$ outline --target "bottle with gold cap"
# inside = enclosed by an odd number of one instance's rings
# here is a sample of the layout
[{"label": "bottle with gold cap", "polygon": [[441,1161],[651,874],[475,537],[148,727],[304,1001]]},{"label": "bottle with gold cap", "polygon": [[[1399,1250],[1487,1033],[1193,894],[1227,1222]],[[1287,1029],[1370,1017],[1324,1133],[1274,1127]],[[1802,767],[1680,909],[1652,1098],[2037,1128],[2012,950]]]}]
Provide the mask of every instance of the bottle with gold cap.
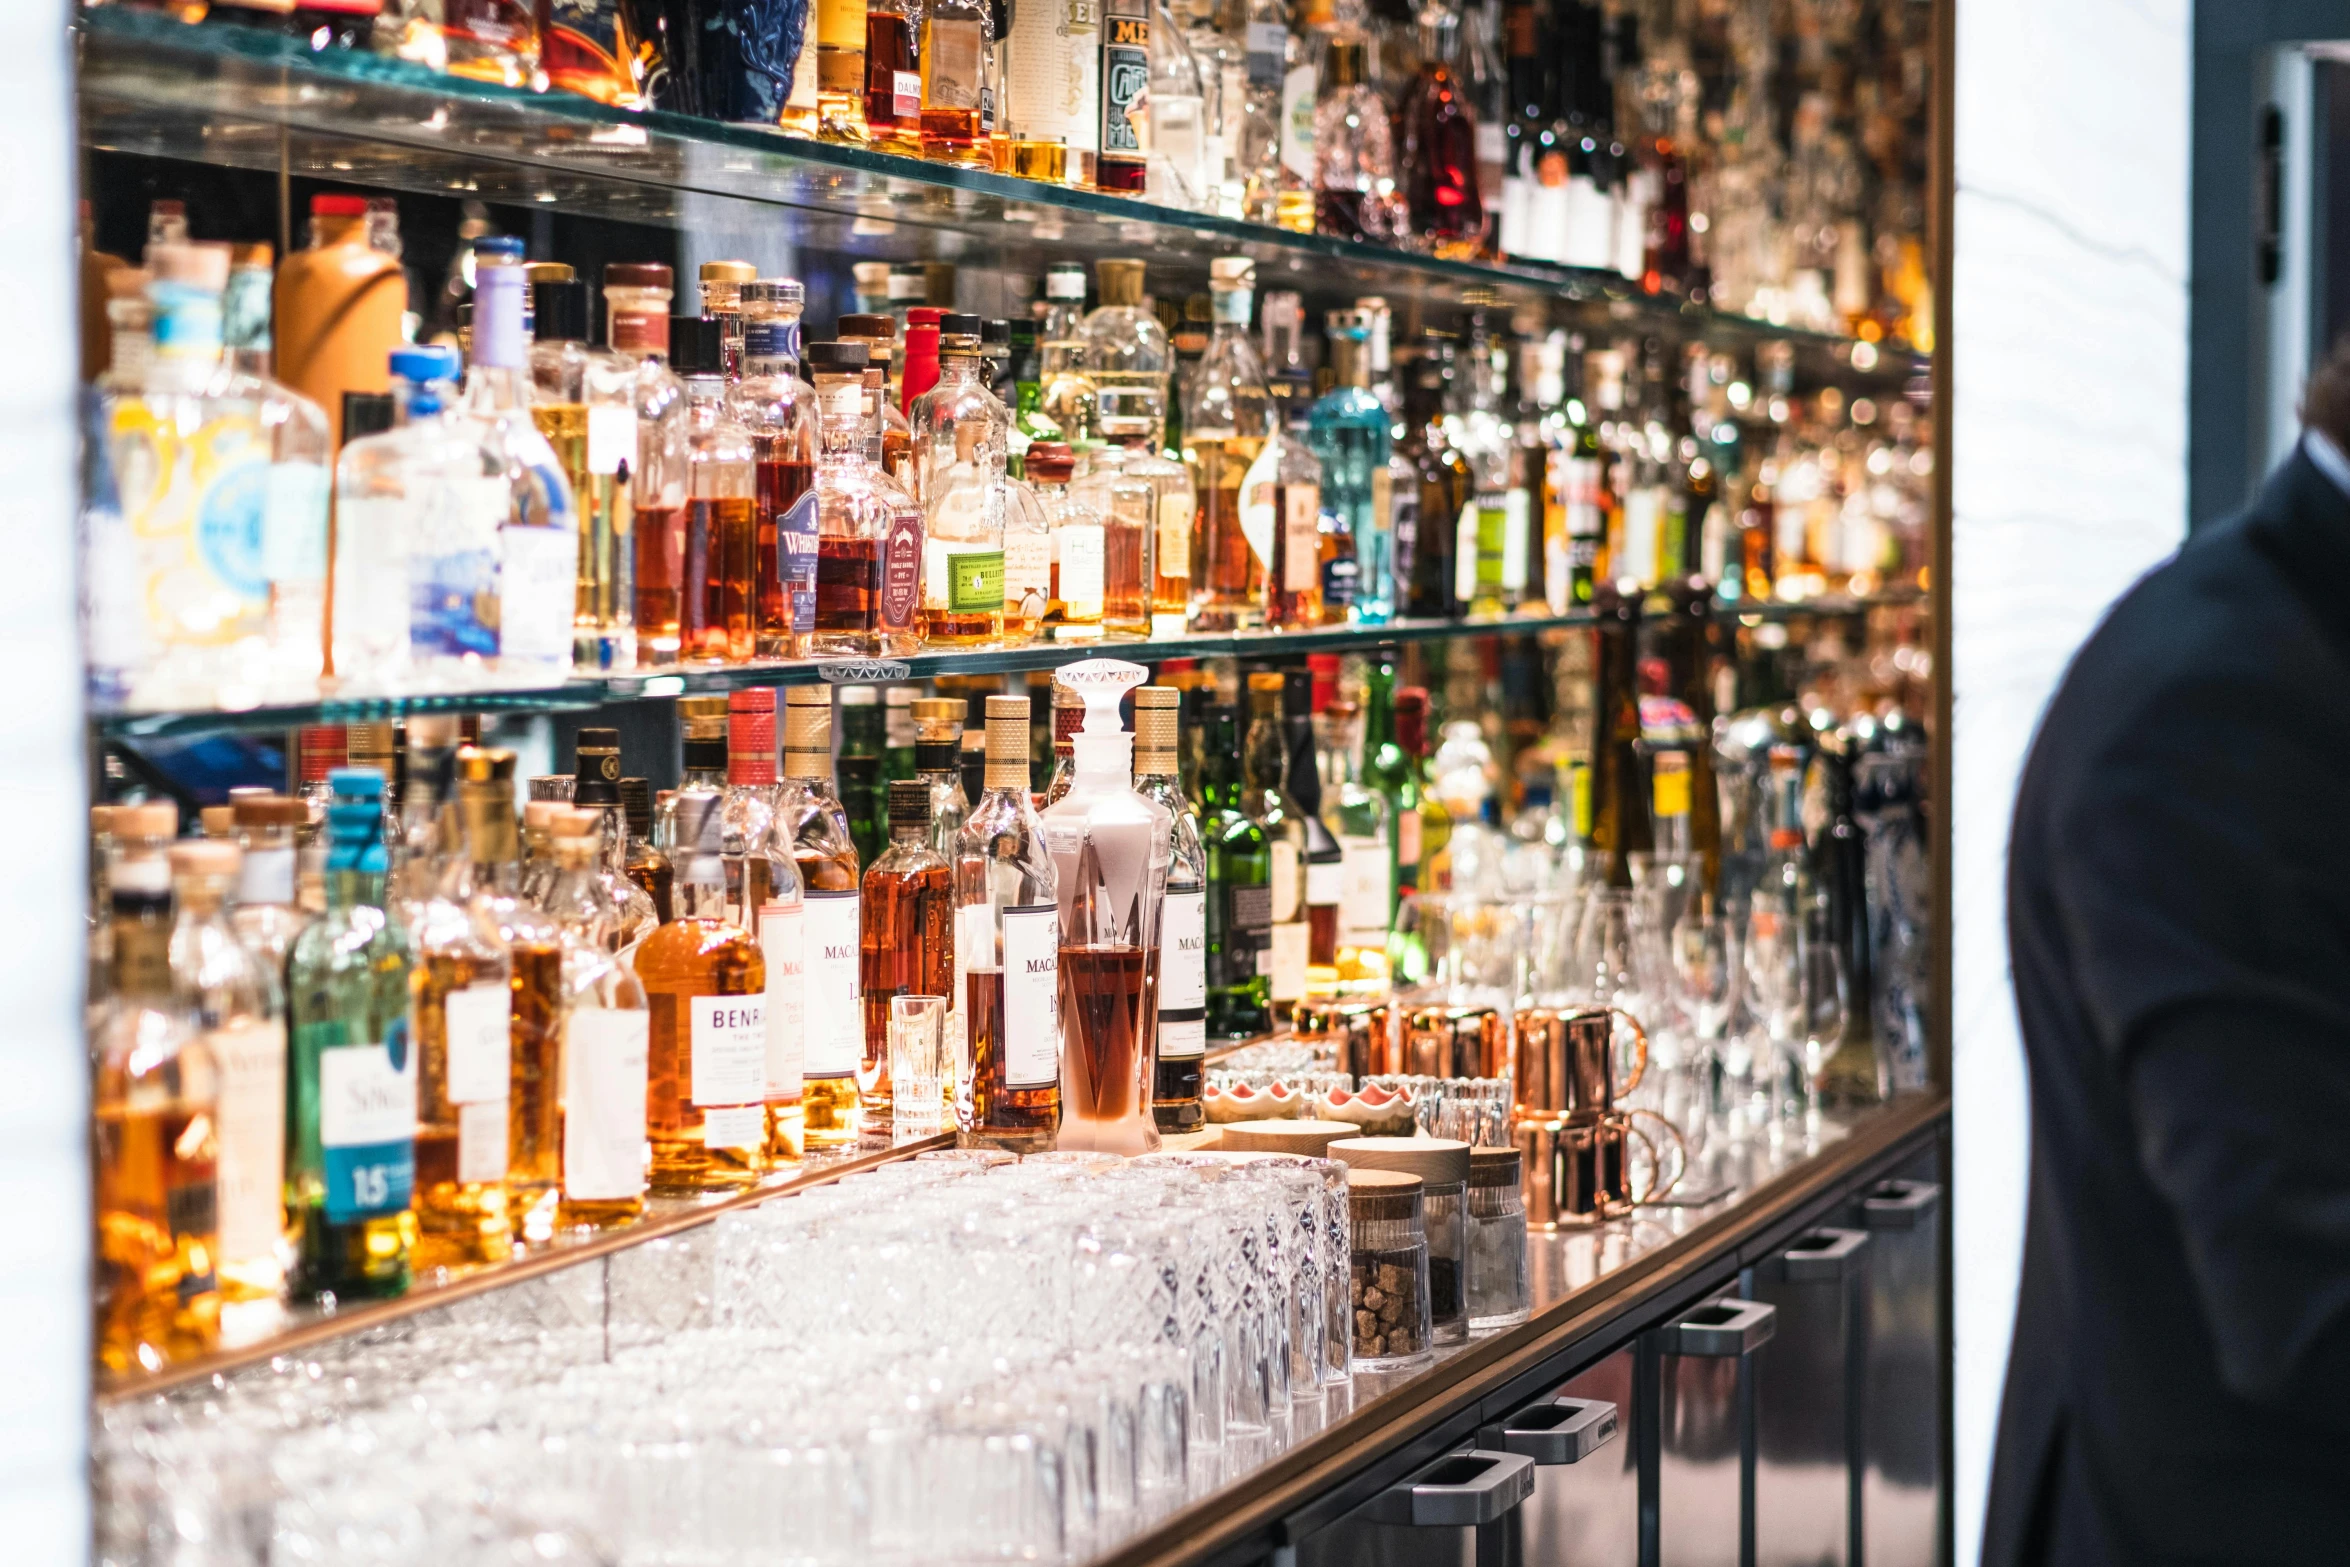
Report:
[{"label": "bottle with gold cap", "polygon": [[635,967],[651,1006],[647,1124],[651,1144],[650,1183],[655,1194],[682,1195],[738,1189],[754,1182],[767,1169],[766,966],[758,940],[728,917],[720,790],[697,786],[676,792],[664,805],[665,848],[672,865],[674,918],[647,936],[636,952]]},{"label": "bottle with gold cap", "polygon": [[218,1342],[219,1314],[216,1140],[218,1071],[192,1000],[177,987],[169,955],[173,908],[172,869],[165,848],[177,827],[176,807],[164,802],[117,808],[113,816],[118,854],[110,869],[112,944],[111,994],[94,1016],[93,1158],[95,1164],[97,1353],[100,1363],[115,1371],[148,1370],[207,1351]]},{"label": "bottle with gold cap", "polygon": [[650,1016],[646,993],[632,966],[613,955],[613,910],[602,884],[606,851],[600,815],[592,809],[559,807],[549,825],[556,872],[547,907],[562,937],[562,1004],[560,1012],[560,1195],[555,1224],[561,1230],[612,1228],[641,1218],[646,1182],[646,1129]]},{"label": "bottle with gold cap", "polygon": [[1052,1147],[1060,1112],[1057,880],[1044,828],[1030,795],[1029,702],[1023,696],[989,696],[986,705],[986,788],[954,838],[956,962],[961,969],[965,1044],[958,1062],[958,1118],[968,1143],[1026,1151]]},{"label": "bottle with gold cap", "polygon": [[1135,789],[1169,811],[1168,872],[1156,947],[1147,972],[1154,1062],[1153,1117],[1162,1132],[1195,1131],[1205,1120],[1201,1093],[1206,1021],[1206,923],[1207,867],[1197,816],[1181,785],[1178,751],[1180,692],[1172,686],[1150,685],[1135,691]]},{"label": "bottle with gold cap", "polygon": [[777,808],[775,837],[789,846],[800,876],[803,904],[803,1062],[802,1126],[808,1150],[854,1147],[859,1135],[858,1068],[865,1044],[861,994],[861,865],[844,809],[834,790],[832,692],[826,685],[785,687],[784,781]]},{"label": "bottle with gold cap", "polygon": [[239,940],[224,912],[228,895],[237,882],[240,855],[233,843],[210,841],[175,843],[169,851],[177,910],[168,953],[179,992],[193,1001],[199,1030],[217,1073],[216,1139],[218,1222],[216,1266],[225,1299],[275,1299],[283,1285],[286,1267],[283,1190],[286,1060],[285,1007],[278,964],[264,960]]},{"label": "bottle with gold cap", "polygon": [[743,287],[757,279],[757,267],[743,260],[714,260],[701,263],[699,270],[701,315],[720,323],[724,373],[730,382],[740,377],[745,339],[743,305]]}]

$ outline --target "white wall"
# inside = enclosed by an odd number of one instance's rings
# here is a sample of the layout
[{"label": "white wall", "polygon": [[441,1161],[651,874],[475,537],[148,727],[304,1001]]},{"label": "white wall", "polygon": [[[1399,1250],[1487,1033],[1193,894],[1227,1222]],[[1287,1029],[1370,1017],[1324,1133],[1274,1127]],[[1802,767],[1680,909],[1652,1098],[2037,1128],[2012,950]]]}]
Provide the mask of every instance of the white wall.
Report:
[{"label": "white wall", "polygon": [[2073,652],[2118,592],[2177,546],[2186,525],[2186,352],[2190,18],[2187,0],[1957,0],[1953,356],[1954,1008],[1957,1561],[1975,1562],[2021,1247],[2027,1164],[2026,1087],[2009,982],[2004,914],[2005,852],[2016,777],[2045,701]]},{"label": "white wall", "polygon": [[12,309],[9,373],[0,377],[0,537],[6,538],[7,570],[0,574],[0,668],[8,671],[7,699],[0,703],[0,816],[10,838],[8,882],[0,897],[0,996],[7,997],[7,1024],[0,1036],[0,1202],[12,1235],[0,1273],[0,1558],[42,1567],[85,1559],[88,1507],[82,1423],[88,1392],[87,1060],[79,1014],[83,949],[80,919],[64,914],[83,902],[87,816],[81,742],[80,643],[75,614],[74,343],[72,129],[66,0],[12,0],[0,5],[0,101],[11,106],[0,134],[0,209],[19,218],[10,243],[0,246],[0,292]]}]

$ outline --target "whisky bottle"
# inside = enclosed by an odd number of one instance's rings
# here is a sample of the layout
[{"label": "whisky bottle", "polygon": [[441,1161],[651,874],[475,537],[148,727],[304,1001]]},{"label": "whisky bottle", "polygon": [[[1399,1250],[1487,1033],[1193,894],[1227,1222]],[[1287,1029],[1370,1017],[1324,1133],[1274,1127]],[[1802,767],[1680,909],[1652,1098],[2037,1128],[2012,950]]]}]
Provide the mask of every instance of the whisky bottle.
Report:
[{"label": "whisky bottle", "polygon": [[722,324],[707,317],[672,317],[670,332],[671,367],[685,386],[681,433],[687,468],[680,585],[680,658],[690,661],[744,662],[756,653],[755,593],[757,588],[755,467],[751,434],[729,411]]},{"label": "whisky bottle", "polygon": [[726,768],[720,807],[722,847],[726,879],[728,920],[756,934],[761,911],[773,892],[773,863],[766,852],[778,793],[774,687],[751,687],[734,690],[726,699]]},{"label": "whisky bottle", "polygon": [[717,323],[721,346],[722,374],[730,383],[741,376],[745,338],[743,304],[743,289],[757,278],[757,268],[749,261],[721,259],[702,262],[698,269],[701,318]]},{"label": "whisky bottle", "polygon": [[1154,1121],[1162,1132],[1195,1131],[1206,1119],[1201,1095],[1206,1013],[1206,930],[1207,866],[1196,814],[1181,787],[1178,762],[1179,690],[1155,684],[1135,691],[1135,789],[1167,810],[1172,821],[1168,846],[1169,866],[1158,937],[1147,971],[1152,1032]]},{"label": "whisky bottle", "polygon": [[1337,838],[1322,820],[1322,785],[1312,706],[1314,680],[1308,672],[1296,669],[1284,675],[1283,730],[1288,757],[1285,792],[1305,831],[1304,875],[1308,937],[1306,986],[1309,992],[1327,994],[1338,986],[1337,962],[1343,882],[1343,854]]},{"label": "whisky bottle", "polygon": [[1368,40],[1356,32],[1330,37],[1327,50],[1327,76],[1320,99],[1312,110],[1314,229],[1345,240],[1395,245],[1411,236],[1411,217],[1399,186],[1392,121],[1386,105],[1368,79]]},{"label": "whisky bottle", "polygon": [[1158,465],[1162,460],[1138,447],[1128,448],[1112,442],[1093,451],[1087,472],[1072,485],[1071,494],[1078,504],[1100,519],[1103,531],[1103,630],[1119,636],[1148,636],[1152,622],[1153,591],[1157,573],[1155,563],[1157,493],[1149,478],[1137,469],[1144,463]]},{"label": "whisky bottle", "polygon": [[699,810],[688,811],[690,801],[707,799],[715,810],[727,791],[729,697],[693,696],[678,699],[677,708],[682,734],[680,782],[675,790],[666,793],[656,812],[655,842],[671,863],[674,876],[682,860],[694,853],[692,832],[698,830]]},{"label": "whisky bottle", "polygon": [[1249,720],[1244,756],[1246,785],[1240,805],[1264,832],[1269,856],[1266,886],[1269,890],[1268,937],[1260,958],[1275,1027],[1286,1021],[1294,1004],[1305,996],[1310,936],[1305,884],[1307,841],[1303,817],[1286,792],[1289,757],[1281,710],[1285,679],[1279,672],[1259,671],[1248,676]]},{"label": "whisky bottle", "polygon": [[231,843],[207,841],[174,843],[169,853],[177,912],[169,952],[175,987],[194,1004],[197,1027],[216,1074],[217,1273],[224,1299],[276,1299],[284,1283],[285,1012],[279,965],[262,959],[239,940],[223,912],[224,900],[237,878],[240,854]]},{"label": "whisky bottle", "polygon": [[1051,428],[1030,431],[1035,440],[1060,440],[1082,457],[1100,443],[1097,389],[1087,370],[1087,345],[1082,331],[1087,288],[1083,266],[1076,263],[1055,263],[1047,269],[1044,281],[1045,312],[1039,327],[1040,385],[1037,409],[1037,421]]},{"label": "whisky bottle", "polygon": [[865,0],[865,75],[864,116],[867,139],[878,149],[911,155],[921,151],[922,75],[918,67],[916,28],[921,9],[905,0]]},{"label": "whisky bottle", "polygon": [[715,790],[682,790],[666,803],[676,917],[644,939],[634,963],[650,1005],[647,1123],[651,1146],[650,1187],[655,1194],[682,1196],[744,1188],[767,1169],[765,963],[757,940],[728,918],[719,799]]},{"label": "whisky bottle", "polygon": [[957,1067],[969,1082],[968,1143],[1032,1152],[1051,1147],[1060,1116],[1059,919],[1054,862],[1029,791],[1029,705],[1023,696],[987,698],[985,790],[956,836],[954,853],[956,962],[962,973],[966,1045]]},{"label": "whisky bottle", "polygon": [[784,783],[777,811],[775,834],[794,855],[803,891],[804,1040],[802,1117],[808,1151],[853,1148],[858,1140],[859,1107],[857,1077],[864,1046],[864,1016],[859,994],[861,971],[861,863],[833,785],[831,688],[812,684],[785,689]]},{"label": "whisky bottle", "polygon": [[1174,819],[1165,807],[1137,793],[1132,782],[1133,738],[1119,727],[1118,706],[1123,694],[1148,677],[1141,665],[1096,658],[1065,667],[1055,677],[1086,699],[1086,724],[1074,738],[1075,773],[1069,794],[1045,814],[1047,842],[1053,856],[1060,921],[1058,967],[1063,1031],[1061,1147],[1131,1154],[1156,1150],[1160,1136],[1150,1111],[1154,1072],[1150,1049],[1156,1015],[1147,975],[1160,924]]},{"label": "whisky bottle", "polygon": [[238,880],[228,919],[238,938],[274,974],[282,974],[296,938],[313,916],[297,905],[297,832],[307,824],[307,809],[298,799],[264,790],[232,791],[231,808],[236,841],[241,853]]},{"label": "whisky bottle", "polygon": [[910,651],[919,633],[923,544],[920,513],[911,496],[879,469],[876,455],[883,443],[871,422],[888,403],[866,379],[873,360],[865,341],[811,344],[807,359],[816,384],[821,454],[816,471],[818,550],[812,651],[821,654],[877,655]]},{"label": "whisky bottle", "polygon": [[1478,154],[1481,126],[1459,70],[1461,14],[1436,3],[1419,10],[1421,62],[1399,115],[1401,184],[1407,205],[1406,240],[1442,258],[1474,260],[1486,244],[1487,219],[1479,186]]},{"label": "whisky bottle", "polygon": [[1264,606],[1264,624],[1269,628],[1300,628],[1321,625],[1323,617],[1321,466],[1304,443],[1302,420],[1296,430],[1274,430],[1240,481],[1239,507],[1241,527],[1263,569],[1255,592]]},{"label": "whisky bottle", "polygon": [[590,299],[587,283],[560,279],[533,285],[532,416],[560,458],[573,488],[580,538],[572,659],[581,670],[626,669],[634,665],[634,522],[631,474],[636,464],[635,363],[587,342]]},{"label": "whisky bottle", "polygon": [[[863,1047],[857,1080],[864,1135],[889,1138],[894,1104],[889,1055],[890,1000],[905,995],[951,997],[954,977],[954,885],[946,860],[929,844],[931,784],[921,778],[895,781],[889,787],[890,845],[864,873],[862,883],[861,990],[864,1019]],[[955,1107],[941,1106],[951,1119]]]},{"label": "whisky bottle", "polygon": [[1207,863],[1207,1033],[1218,1041],[1247,1038],[1271,1030],[1266,953],[1270,938],[1270,844],[1264,829],[1242,808],[1241,727],[1238,709],[1221,704],[1210,711],[1201,775],[1202,834]]},{"label": "whisky bottle", "polygon": [[1152,139],[1150,135],[1158,105],[1151,88],[1151,0],[1102,0],[1097,137],[1096,189],[1142,195],[1147,185]]},{"label": "whisky bottle", "polygon": [[[501,682],[560,682],[573,666],[579,534],[574,492],[555,453],[529,415],[531,367],[522,319],[527,275],[518,264],[490,264],[485,256],[477,267],[470,357],[457,421],[477,444],[470,480],[478,489],[490,473],[506,491],[485,562],[477,546],[431,557],[440,563],[425,583],[410,586],[436,607],[431,623],[446,629],[441,644],[427,649],[447,670],[479,671],[475,642],[487,642]],[[492,595],[480,597],[485,576]],[[494,606],[483,625],[482,605]],[[411,537],[421,520],[410,518]]]},{"label": "whisky bottle", "polygon": [[758,657],[804,656],[814,625],[818,529],[813,489],[819,439],[813,389],[799,376],[797,342],[804,287],[792,279],[766,279],[743,284],[746,317],[742,376],[729,393],[729,409],[750,433],[755,464],[755,547],[754,630]]},{"label": "whisky bottle", "polygon": [[[603,271],[609,349],[630,367],[625,382],[607,395],[591,394],[591,407],[607,406],[605,460],[628,463],[631,525],[629,583],[635,653],[639,662],[655,665],[675,664],[679,656],[683,571],[683,530],[689,475],[682,435],[684,396],[683,384],[668,368],[670,308],[674,293],[672,268],[662,263],[613,263]],[[632,411],[626,420],[619,411],[624,404]]]},{"label": "whisky bottle", "polygon": [[867,11],[866,0],[815,0],[818,135],[823,139],[861,145],[867,138],[864,109],[866,81],[865,58]]},{"label": "whisky bottle", "polygon": [[1184,403],[1185,457],[1194,472],[1198,499],[1197,558],[1192,575],[1194,624],[1203,631],[1246,630],[1263,625],[1265,608],[1261,590],[1267,541],[1254,540],[1242,523],[1242,482],[1271,432],[1271,406],[1262,364],[1249,330],[1253,306],[1253,261],[1225,256],[1211,261],[1212,332]]},{"label": "whisky bottle", "polygon": [[1453,371],[1453,349],[1449,340],[1429,336],[1406,374],[1401,438],[1397,444],[1393,494],[1395,509],[1395,573],[1401,613],[1412,618],[1457,618],[1460,602],[1455,595],[1455,553],[1459,536],[1457,521],[1473,501],[1467,465],[1445,434],[1445,406]]},{"label": "whisky bottle", "polygon": [[1048,809],[1067,795],[1074,781],[1074,736],[1083,723],[1085,715],[1084,702],[1076,692],[1055,682],[1051,687],[1051,740],[1052,770],[1039,801],[1039,810]]},{"label": "whisky bottle", "polygon": [[111,996],[97,1008],[92,1029],[95,1076],[93,1095],[96,1336],[98,1361],[113,1371],[148,1370],[207,1351],[217,1343],[221,1299],[215,1262],[219,1246],[215,1125],[220,1100],[217,1070],[195,1009],[178,991],[171,964],[172,872],[162,846],[177,829],[176,809],[167,802],[116,808],[115,841],[127,848],[110,868]]},{"label": "whisky bottle", "polygon": [[921,151],[926,158],[972,168],[993,167],[985,129],[986,67],[995,43],[990,7],[982,0],[927,0],[920,10],[920,40],[918,50],[920,85],[919,119]]},{"label": "whisky bottle", "polygon": [[397,1295],[408,1286],[418,1221],[413,1208],[419,1076],[411,985],[413,950],[405,922],[387,916],[382,775],[345,768],[332,775],[334,798],[329,808],[325,912],[296,939],[288,970],[290,1032],[284,1189],[295,1253],[292,1294],[341,1300]]},{"label": "whisky bottle", "polygon": [[631,818],[620,773],[619,732],[611,728],[584,725],[576,734],[570,804],[594,813],[604,853],[595,878],[611,918],[607,942],[614,952],[632,946],[661,921],[652,893],[630,874]]},{"label": "whisky bottle", "polygon": [[1011,416],[981,379],[979,316],[948,312],[940,324],[940,379],[914,399],[909,414],[914,433],[915,472],[925,511],[924,632],[929,644],[968,645],[995,642],[1003,635],[1005,612],[1005,468]]},{"label": "whisky bottle", "polygon": [[[1024,464],[1028,481],[1051,532],[1053,553],[1050,591],[1046,619],[1056,641],[1097,640],[1102,634],[1106,609],[1108,524],[1087,495],[1070,487],[1076,461],[1070,447],[1058,441],[1031,444]],[[1128,518],[1128,526],[1139,526],[1136,519]]]},{"label": "whisky bottle", "polygon": [[[1364,725],[1352,705],[1340,702],[1327,709],[1331,744],[1325,750],[1337,774],[1323,817],[1340,850],[1340,880],[1335,961],[1337,985],[1343,993],[1379,993],[1387,986],[1386,950],[1393,923],[1395,873],[1391,801],[1381,789],[1366,781],[1357,762],[1358,749],[1368,758],[1371,749],[1364,739]],[[1388,694],[1381,689],[1372,700],[1385,703]],[[1382,735],[1382,741],[1392,751],[1392,736]]]},{"label": "whisky bottle", "polygon": [[655,924],[666,922],[672,915],[673,872],[664,853],[654,844],[653,805],[649,781],[642,778],[623,778],[620,782],[622,807],[627,826],[623,851],[625,877],[652,907]]},{"label": "whisky bottle", "polygon": [[[875,470],[912,497],[915,482],[911,425],[891,386],[892,369],[904,324],[903,315],[866,312],[841,316],[836,323],[836,336],[841,343],[861,343],[867,350],[867,360],[861,374],[867,455]],[[893,268],[890,278],[894,308],[900,286],[910,279],[913,301],[922,298],[920,268],[908,273]]]},{"label": "whisky bottle", "polygon": [[1158,452],[1164,443],[1173,352],[1164,328],[1145,301],[1146,263],[1138,259],[1105,259],[1095,265],[1099,305],[1085,317],[1079,329],[1085,373],[1095,386],[1096,430],[1102,441]]},{"label": "whisky bottle", "polygon": [[790,839],[779,830],[782,787],[777,782],[774,688],[744,688],[729,696],[727,785],[720,806],[728,920],[756,937],[766,964],[766,1059],[767,1153],[770,1160],[800,1157],[799,1117],[804,1057],[804,906],[801,876]]},{"label": "whisky bottle", "polygon": [[1593,812],[1589,842],[1595,872],[1609,887],[1630,888],[1632,856],[1652,850],[1652,822],[1647,791],[1641,787],[1641,729],[1636,664],[1641,608],[1639,593],[1622,591],[1612,582],[1601,582],[1596,591],[1596,710],[1590,762]]},{"label": "whisky bottle", "polygon": [[560,1033],[560,1194],[554,1223],[561,1230],[614,1228],[642,1217],[646,1177],[649,1019],[646,993],[632,966],[612,955],[609,908],[601,885],[607,851],[598,812],[572,808],[557,813],[552,843],[558,874],[549,895],[549,916],[559,927],[562,948]]}]

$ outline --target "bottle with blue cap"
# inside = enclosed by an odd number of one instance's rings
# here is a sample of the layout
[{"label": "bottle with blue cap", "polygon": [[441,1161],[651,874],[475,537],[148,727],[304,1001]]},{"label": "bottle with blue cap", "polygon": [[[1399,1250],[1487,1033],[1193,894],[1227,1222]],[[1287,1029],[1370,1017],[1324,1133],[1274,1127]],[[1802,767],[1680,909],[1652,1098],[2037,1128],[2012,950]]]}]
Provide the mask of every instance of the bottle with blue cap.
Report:
[{"label": "bottle with blue cap", "polygon": [[347,441],[337,462],[332,651],[338,689],[349,694],[396,694],[416,687],[412,618],[418,585],[430,579],[438,564],[431,559],[445,514],[459,511],[466,475],[479,461],[450,414],[460,367],[455,349],[435,343],[396,348],[389,356],[397,421],[392,428]]},{"label": "bottle with blue cap", "polygon": [[384,840],[383,774],[373,768],[344,768],[331,773],[325,913],[298,937],[288,963],[289,1048],[285,1180],[294,1295],[343,1301],[398,1295],[407,1287],[417,1226],[413,1203],[418,1070],[410,1023],[409,977],[414,957],[404,922],[385,916],[387,858]]}]

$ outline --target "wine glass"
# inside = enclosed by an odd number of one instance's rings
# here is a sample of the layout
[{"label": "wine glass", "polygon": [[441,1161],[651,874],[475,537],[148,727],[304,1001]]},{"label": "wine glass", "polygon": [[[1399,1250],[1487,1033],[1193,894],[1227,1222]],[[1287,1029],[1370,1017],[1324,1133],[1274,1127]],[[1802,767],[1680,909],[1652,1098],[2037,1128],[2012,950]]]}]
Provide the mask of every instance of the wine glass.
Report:
[{"label": "wine glass", "polygon": [[1848,981],[1843,951],[1833,937],[1828,904],[1822,898],[1806,908],[1802,926],[1799,957],[1802,1055],[1807,1130],[1817,1132],[1828,1064],[1842,1041],[1848,1018]]},{"label": "wine glass", "polygon": [[1682,1128],[1693,1168],[1686,1182],[1688,1199],[1701,1200],[1712,1188],[1710,1174],[1700,1175],[1693,1166],[1704,1156],[1719,1108],[1715,1080],[1725,1072],[1729,1030],[1738,999],[1741,957],[1738,921],[1716,911],[1708,897],[1691,898],[1666,939],[1677,1014],[1689,1037],[1689,1056]]},{"label": "wine glass", "polygon": [[1806,1028],[1803,997],[1802,906],[1792,890],[1766,885],[1755,890],[1747,906],[1742,954],[1743,996],[1748,1021],[1735,1056],[1748,1122],[1777,1138],[1787,1075],[1803,1070],[1802,1043]]}]

